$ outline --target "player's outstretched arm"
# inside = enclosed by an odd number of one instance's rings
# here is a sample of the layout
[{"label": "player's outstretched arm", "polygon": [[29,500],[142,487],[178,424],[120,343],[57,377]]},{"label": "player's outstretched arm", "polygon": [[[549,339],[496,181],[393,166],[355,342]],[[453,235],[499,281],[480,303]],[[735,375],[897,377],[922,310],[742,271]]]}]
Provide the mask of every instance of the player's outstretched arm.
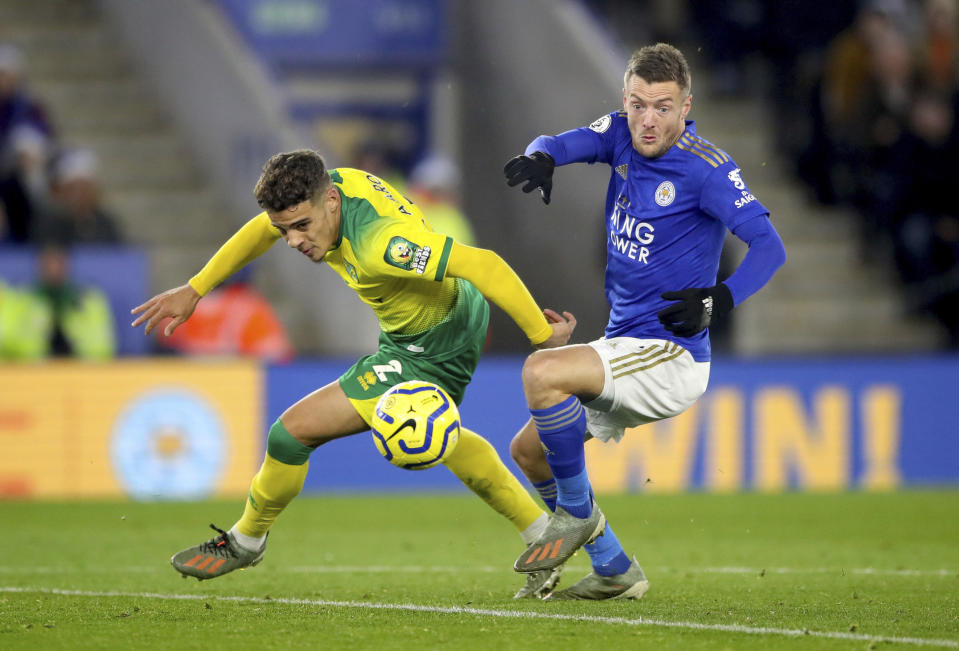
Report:
[{"label": "player's outstretched arm", "polygon": [[529,291],[515,272],[498,254],[490,250],[471,247],[454,242],[450,254],[446,274],[468,280],[489,300],[504,310],[517,324],[529,338],[534,347],[554,347],[564,345],[568,341],[576,322],[571,314],[565,312],[566,318],[551,310],[541,311]]},{"label": "player's outstretched arm", "polygon": [[172,319],[164,330],[164,335],[170,336],[178,326],[187,320],[192,314],[201,296],[188,284],[179,287],[173,288],[153,297],[144,303],[132,309],[130,314],[139,315],[132,323],[132,327],[137,327],[146,322],[145,334],[150,334],[155,327],[165,319]]},{"label": "player's outstretched arm", "polygon": [[526,194],[538,188],[544,203],[549,205],[553,183],[553,174],[556,166],[577,162],[593,163],[598,162],[610,163],[615,139],[611,136],[610,123],[613,115],[605,115],[589,126],[572,130],[553,136],[541,135],[528,145],[523,155],[516,156],[509,160],[504,167],[504,174],[510,187],[525,183],[522,189]]},{"label": "player's outstretched arm", "polygon": [[149,334],[159,323],[168,318],[172,319],[163,331],[166,336],[171,335],[177,327],[191,316],[198,301],[217,285],[267,250],[279,237],[279,232],[272,226],[266,213],[262,213],[249,221],[234,234],[187,284],[163,292],[131,310],[131,314],[140,315],[131,325],[136,327],[145,322],[145,334]]},{"label": "player's outstretched arm", "polygon": [[268,250],[280,237],[279,231],[273,227],[267,214],[263,212],[250,220],[229,239],[194,277],[188,282],[202,297],[234,273]]}]

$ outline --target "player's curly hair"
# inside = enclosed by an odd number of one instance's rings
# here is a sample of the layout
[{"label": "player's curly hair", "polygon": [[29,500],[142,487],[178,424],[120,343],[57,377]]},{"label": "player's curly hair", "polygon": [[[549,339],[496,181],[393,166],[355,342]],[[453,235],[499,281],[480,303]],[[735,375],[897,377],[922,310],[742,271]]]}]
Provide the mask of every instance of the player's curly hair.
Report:
[{"label": "player's curly hair", "polygon": [[307,200],[312,200],[327,189],[332,181],[323,158],[317,152],[303,149],[274,155],[265,163],[260,177],[254,188],[254,195],[260,207],[269,212],[277,213]]},{"label": "player's curly hair", "polygon": [[633,53],[627,65],[624,77],[624,87],[628,87],[630,78],[634,75],[638,76],[649,83],[676,82],[685,95],[691,91],[691,76],[688,64],[682,52],[675,47],[666,43],[658,43],[638,49]]}]

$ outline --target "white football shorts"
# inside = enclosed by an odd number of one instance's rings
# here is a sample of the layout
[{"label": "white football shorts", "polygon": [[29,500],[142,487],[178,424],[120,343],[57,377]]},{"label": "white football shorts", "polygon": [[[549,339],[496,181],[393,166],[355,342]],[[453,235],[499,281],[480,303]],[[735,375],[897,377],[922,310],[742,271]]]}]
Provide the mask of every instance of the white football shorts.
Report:
[{"label": "white football shorts", "polygon": [[710,362],[696,362],[688,351],[674,342],[660,339],[638,339],[626,337],[599,339],[588,344],[599,353],[605,369],[605,381],[602,393],[598,398],[586,403],[587,429],[590,435],[605,442],[611,439],[618,441],[623,437],[625,429],[672,417],[689,408],[705,391],[709,378]]}]

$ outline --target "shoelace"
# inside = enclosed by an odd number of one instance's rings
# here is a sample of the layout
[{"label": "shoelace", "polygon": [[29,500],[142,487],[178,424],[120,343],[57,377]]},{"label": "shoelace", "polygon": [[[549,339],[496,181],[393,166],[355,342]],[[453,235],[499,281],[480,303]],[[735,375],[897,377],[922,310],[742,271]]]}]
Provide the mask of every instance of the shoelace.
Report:
[{"label": "shoelace", "polygon": [[220,535],[204,543],[201,547],[202,552],[224,557],[228,555],[237,558],[236,550],[233,549],[226,531],[222,530],[211,523],[210,527],[219,533]]}]

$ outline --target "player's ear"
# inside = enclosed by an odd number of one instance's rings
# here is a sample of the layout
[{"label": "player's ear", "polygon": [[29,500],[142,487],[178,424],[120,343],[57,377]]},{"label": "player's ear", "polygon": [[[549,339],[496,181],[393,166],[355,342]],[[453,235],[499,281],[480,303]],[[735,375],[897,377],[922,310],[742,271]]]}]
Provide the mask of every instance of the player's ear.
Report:
[{"label": "player's ear", "polygon": [[683,111],[682,115],[684,119],[688,114],[691,108],[692,94],[688,94],[683,103]]},{"label": "player's ear", "polygon": [[331,201],[335,203],[339,203],[340,199],[340,195],[335,185],[331,183],[328,189],[324,193],[324,201]]}]

